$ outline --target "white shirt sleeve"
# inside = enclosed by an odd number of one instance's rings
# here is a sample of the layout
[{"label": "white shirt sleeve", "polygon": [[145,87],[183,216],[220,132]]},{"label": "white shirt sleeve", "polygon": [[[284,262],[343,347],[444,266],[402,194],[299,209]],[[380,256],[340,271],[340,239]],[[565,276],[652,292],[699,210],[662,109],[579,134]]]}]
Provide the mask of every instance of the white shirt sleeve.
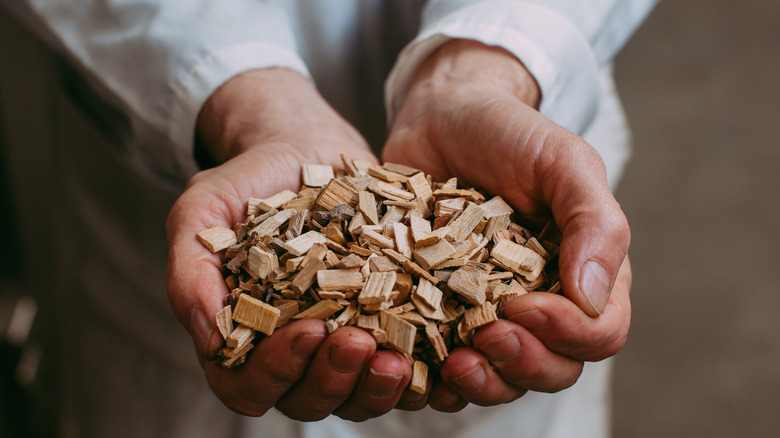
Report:
[{"label": "white shirt sleeve", "polygon": [[175,150],[173,168],[192,170],[192,147],[197,115],[204,102],[215,89],[232,77],[247,70],[274,66],[290,68],[309,77],[309,72],[296,51],[295,39],[284,10],[270,3],[252,0],[231,0],[223,2],[199,0],[0,0],[3,5],[8,7],[62,51],[89,75],[90,79],[115,97],[132,119],[148,126],[172,144]]},{"label": "white shirt sleeve", "polygon": [[542,96],[540,112],[571,131],[582,133],[591,123],[597,112],[601,95],[600,74],[658,0],[542,0],[530,1],[486,0],[432,0],[425,8],[421,29],[416,39],[404,49],[387,80],[385,93],[387,110],[390,119],[399,110],[409,82],[417,67],[434,51],[448,40],[456,38],[473,39],[489,45],[499,46],[509,51],[522,61],[538,82]]}]

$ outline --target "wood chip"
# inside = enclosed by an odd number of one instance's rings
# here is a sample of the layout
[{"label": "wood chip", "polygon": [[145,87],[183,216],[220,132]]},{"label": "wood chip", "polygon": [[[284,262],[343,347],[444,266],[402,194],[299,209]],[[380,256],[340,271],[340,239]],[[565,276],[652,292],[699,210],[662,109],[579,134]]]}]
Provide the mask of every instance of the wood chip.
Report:
[{"label": "wood chip", "polygon": [[271,272],[272,272],[279,267],[279,262],[277,256],[274,252],[264,250],[256,246],[254,246],[249,249],[246,271],[254,278],[258,278],[262,280],[267,279]]},{"label": "wood chip", "polygon": [[339,180],[334,178],[323,188],[316,200],[314,205],[326,211],[329,211],[339,204],[345,204],[354,208],[358,200],[358,191],[353,187]]},{"label": "wood chip", "polygon": [[241,294],[233,311],[233,320],[268,335],[272,334],[277,320],[280,313],[279,309],[260,301],[245,294]]},{"label": "wood chip", "polygon": [[521,275],[527,280],[532,281],[536,279],[542,271],[546,262],[543,257],[531,249],[505,239],[497,242],[491,253],[491,258],[499,264]]},{"label": "wood chip", "polygon": [[454,242],[461,242],[469,236],[477,225],[484,217],[484,212],[478,205],[471,203],[465,209],[449,226],[450,230],[448,234]]},{"label": "wood chip", "polygon": [[199,241],[213,253],[224,250],[237,243],[237,238],[235,232],[231,229],[224,226],[216,226],[211,228],[201,231],[196,235]]},{"label": "wood chip", "polygon": [[390,296],[396,281],[396,273],[392,271],[388,272],[375,272],[370,274],[361,291],[358,297],[359,304],[376,304],[390,301]]},{"label": "wood chip", "polygon": [[413,365],[412,376],[409,386],[410,390],[416,393],[420,394],[424,394],[427,390],[428,371],[428,367],[426,363],[421,361],[414,361]]},{"label": "wood chip", "polygon": [[415,168],[400,164],[394,163],[390,163],[386,162],[381,166],[386,170],[400,174],[408,177],[421,172],[421,171]]},{"label": "wood chip", "polygon": [[422,268],[430,270],[436,265],[450,258],[455,252],[455,248],[445,239],[443,239],[429,246],[415,248],[413,252],[414,259],[419,263]]},{"label": "wood chip", "polygon": [[316,231],[310,231],[286,242],[283,246],[286,251],[295,256],[300,256],[306,253],[314,245],[318,243],[325,244],[327,239],[326,239],[325,235]]},{"label": "wood chip", "polygon": [[434,197],[463,197],[474,202],[481,202],[485,200],[484,196],[478,192],[472,189],[441,188],[434,191],[433,194]]},{"label": "wood chip", "polygon": [[293,319],[315,319],[324,320],[343,308],[344,307],[332,300],[321,300],[310,307],[294,316]]},{"label": "wood chip", "polygon": [[289,220],[296,212],[295,210],[283,210],[266,219],[261,223],[249,231],[252,233],[256,233],[258,237],[262,237],[270,235],[279,230],[279,228]]},{"label": "wood chip", "polygon": [[488,324],[498,319],[493,303],[487,301],[479,305],[468,309],[464,312],[463,325],[463,329],[467,331],[471,331]]},{"label": "wood chip", "polygon": [[232,318],[232,307],[228,305],[218,312],[216,316],[216,324],[219,331],[223,338],[226,339],[234,329]]},{"label": "wood chip", "polygon": [[365,219],[367,223],[371,225],[375,225],[379,224],[379,221],[377,213],[377,206],[375,198],[373,194],[367,191],[359,191],[359,201],[357,206],[359,211],[363,214]]},{"label": "wood chip", "polygon": [[370,175],[388,182],[406,182],[408,178],[407,176],[391,171],[381,166],[376,165],[369,168],[367,173]]},{"label": "wood chip", "polygon": [[319,288],[323,290],[333,290],[342,291],[358,289],[362,289],[364,282],[363,277],[359,270],[354,268],[352,269],[335,269],[321,270],[317,272],[317,283]]},{"label": "wood chip", "polygon": [[267,212],[273,209],[277,209],[282,206],[286,202],[296,198],[298,194],[289,190],[285,190],[267,198],[266,198],[257,205],[257,211]]},{"label": "wood chip", "polygon": [[226,345],[230,348],[237,350],[242,348],[253,340],[255,336],[255,330],[243,324],[239,324],[229,335],[226,339]]},{"label": "wood chip", "polygon": [[395,315],[386,311],[380,311],[380,318],[381,328],[387,333],[387,345],[403,353],[411,355],[413,351],[416,332],[417,331],[414,325],[401,319]]},{"label": "wood chip", "polygon": [[374,180],[369,184],[368,189],[378,195],[392,200],[401,201],[410,201],[415,198],[415,195],[409,192],[382,181]]},{"label": "wood chip", "polygon": [[451,290],[459,294],[469,303],[475,305],[480,305],[485,302],[486,298],[485,292],[487,288],[488,278],[488,273],[481,269],[469,266],[465,266],[455,271],[447,282],[447,284]]},{"label": "wood chip", "polygon": [[485,219],[489,219],[498,216],[511,215],[514,211],[501,197],[496,196],[489,200],[479,205],[479,207],[483,210]]},{"label": "wood chip", "polygon": [[328,165],[304,164],[302,167],[302,180],[304,185],[311,187],[323,187],[335,176],[332,167]]}]

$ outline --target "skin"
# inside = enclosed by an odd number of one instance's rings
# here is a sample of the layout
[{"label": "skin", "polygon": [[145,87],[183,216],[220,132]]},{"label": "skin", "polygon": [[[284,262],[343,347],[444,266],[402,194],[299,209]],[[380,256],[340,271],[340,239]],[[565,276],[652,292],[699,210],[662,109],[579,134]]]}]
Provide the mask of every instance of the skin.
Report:
[{"label": "skin", "polygon": [[[227,82],[210,97],[198,118],[198,135],[218,166],[196,174],[171,211],[166,225],[169,243],[168,294],[173,312],[192,337],[209,386],[230,409],[245,415],[260,416],[274,407],[292,419],[314,421],[332,414],[358,421],[380,416],[394,409],[419,409],[427,405],[452,413],[470,404],[491,405],[513,401],[529,391],[555,392],[575,384],[585,361],[600,360],[615,354],[625,342],[630,320],[630,267],[626,257],[630,236],[624,215],[607,187],[604,166],[595,151],[580,138],[540,115],[535,109],[540,99],[537,83],[519,61],[504,51],[471,42],[455,40],[443,46],[418,70],[392,126],[382,159],[411,165],[432,174],[437,180],[456,175],[460,183],[478,186],[500,196],[533,221],[543,222],[552,212],[564,236],[561,252],[561,280],[566,296],[536,293],[524,295],[506,305],[506,318],[479,329],[472,347],[455,350],[421,396],[406,389],[412,370],[400,353],[377,349],[373,337],[360,329],[343,327],[328,335],[322,321],[304,320],[288,324],[262,340],[242,367],[222,370],[213,360],[222,342],[213,322],[228,292],[220,274],[220,255],[209,253],[194,237],[201,229],[243,221],[246,198],[269,196],[285,189],[299,189],[301,163],[341,164],[339,154],[377,162],[362,137],[323,100],[311,83],[297,73],[279,68],[247,72]],[[604,268],[594,281],[583,275],[583,265]]]}]

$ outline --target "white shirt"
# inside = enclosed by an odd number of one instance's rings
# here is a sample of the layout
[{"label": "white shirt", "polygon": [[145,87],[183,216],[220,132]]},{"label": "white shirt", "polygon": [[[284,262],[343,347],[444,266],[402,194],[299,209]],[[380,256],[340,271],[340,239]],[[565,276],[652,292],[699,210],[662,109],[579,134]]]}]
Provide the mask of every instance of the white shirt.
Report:
[{"label": "white shirt", "polygon": [[[390,118],[398,108],[409,78],[424,57],[449,38],[468,38],[503,47],[521,59],[538,81],[542,92],[541,113],[584,137],[603,155],[613,185],[628,154],[628,134],[609,72],[610,61],[656,1],[650,0],[447,1],[379,0],[262,1],[256,0],[0,0],[79,69],[96,95],[122,114],[121,123],[106,122],[118,151],[101,156],[90,153],[87,144],[100,142],[85,134],[86,144],[65,158],[64,187],[74,198],[72,226],[73,241],[88,240],[95,257],[69,259],[63,274],[80,302],[99,310],[102,319],[93,323],[116,327],[117,335],[132,340],[142,351],[175,369],[193,373],[203,384],[185,332],[176,327],[164,297],[164,243],[157,234],[131,235],[139,230],[163,226],[165,208],[198,169],[192,155],[193,133],[198,112],[209,95],[231,77],[250,69],[278,66],[293,69],[311,77],[332,105],[354,123],[360,125],[365,88],[380,90],[385,73],[393,67],[385,88],[385,103]],[[296,424],[274,413],[243,425],[248,435],[262,433],[278,436],[334,437],[369,436],[440,436],[459,437],[499,435],[545,437],[595,437],[607,435],[607,378],[609,362],[587,366],[577,385],[556,395],[530,394],[515,403],[491,408],[470,407],[458,414],[392,412],[381,418],[357,424],[331,417],[319,423]],[[112,198],[98,190],[108,177],[127,176],[126,185],[136,187],[147,214],[139,217],[113,214]],[[163,394],[149,395],[137,384],[138,399],[176,412]],[[135,367],[110,370],[119,378],[150,378]],[[394,64],[393,44],[414,38]],[[73,435],[87,436],[85,425],[72,424]],[[88,421],[89,413],[74,412],[72,422]],[[70,394],[68,409],[78,410],[79,397]],[[424,7],[419,33],[414,19]],[[193,436],[195,425],[180,436]],[[384,118],[377,108],[372,118]]]}]

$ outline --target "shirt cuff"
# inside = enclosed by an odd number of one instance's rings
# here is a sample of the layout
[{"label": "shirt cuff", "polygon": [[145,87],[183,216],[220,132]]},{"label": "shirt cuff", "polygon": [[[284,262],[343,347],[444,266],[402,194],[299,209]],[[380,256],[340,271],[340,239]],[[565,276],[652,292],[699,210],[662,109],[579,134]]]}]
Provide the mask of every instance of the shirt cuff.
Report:
[{"label": "shirt cuff", "polygon": [[418,68],[435,50],[451,39],[472,39],[488,45],[503,47],[520,59],[539,84],[542,96],[540,112],[568,130],[580,134],[591,124],[598,110],[600,94],[599,69],[595,55],[587,40],[572,23],[563,16],[549,8],[528,2],[485,1],[461,8],[423,25],[422,31],[401,53],[386,82],[385,91],[388,121],[391,126],[394,116],[400,109],[410,81]]},{"label": "shirt cuff", "polygon": [[174,148],[179,167],[188,175],[192,175],[199,170],[193,156],[193,148],[197,117],[206,101],[217,88],[238,74],[251,70],[275,67],[288,68],[310,78],[310,74],[305,64],[298,54],[284,47],[262,42],[252,41],[222,48],[203,57],[181,76],[176,79],[173,85],[174,94],[170,110],[170,117],[166,135]]}]

